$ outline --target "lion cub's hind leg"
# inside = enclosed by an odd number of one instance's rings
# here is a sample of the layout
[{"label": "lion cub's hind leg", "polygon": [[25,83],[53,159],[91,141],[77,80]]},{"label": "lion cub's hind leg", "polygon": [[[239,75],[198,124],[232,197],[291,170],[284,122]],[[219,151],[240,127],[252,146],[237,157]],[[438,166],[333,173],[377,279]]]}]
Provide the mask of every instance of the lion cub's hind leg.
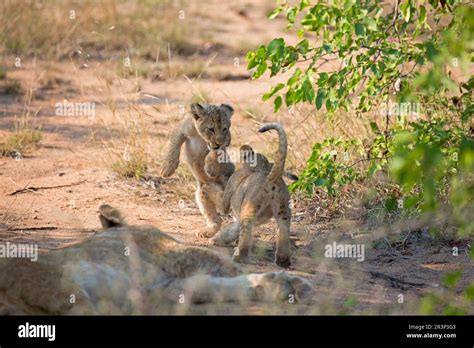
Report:
[{"label": "lion cub's hind leg", "polygon": [[229,246],[239,238],[239,233],[240,223],[238,222],[234,222],[229,225],[226,226],[222,229],[215,235],[211,239],[210,241],[212,245],[221,246]]},{"label": "lion cub's hind leg", "polygon": [[242,205],[240,213],[240,217],[238,222],[239,226],[239,242],[237,246],[234,251],[233,260],[237,262],[244,262],[248,259],[250,252],[252,237],[253,229],[255,225],[257,213],[256,208],[251,202],[247,202]]},{"label": "lion cub's hind leg", "polygon": [[289,205],[289,195],[286,189],[280,193],[280,199],[272,203],[272,212],[278,226],[278,232],[276,246],[275,263],[281,267],[288,268],[291,264],[291,253],[290,234],[291,212]]}]

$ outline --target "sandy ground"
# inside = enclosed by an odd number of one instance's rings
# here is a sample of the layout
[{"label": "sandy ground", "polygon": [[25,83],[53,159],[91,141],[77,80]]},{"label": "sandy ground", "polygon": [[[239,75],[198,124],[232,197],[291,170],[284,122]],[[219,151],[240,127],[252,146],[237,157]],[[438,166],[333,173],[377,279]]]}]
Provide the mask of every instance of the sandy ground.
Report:
[{"label": "sandy ground", "polygon": [[[27,153],[22,159],[0,158],[0,242],[38,243],[41,249],[47,250],[68,246],[89,237],[100,230],[97,212],[100,204],[107,203],[122,209],[131,224],[156,226],[185,244],[205,246],[208,241],[196,237],[194,233],[203,227],[204,221],[193,199],[193,181],[185,180],[186,175],[177,175],[165,180],[158,178],[156,189],[141,182],[118,178],[109,167],[109,140],[121,137],[107,105],[111,100],[123,109],[130,100],[144,112],[149,136],[149,152],[153,159],[149,168],[150,174],[156,176],[159,170],[162,148],[170,131],[180,117],[180,104],[186,108],[196,91],[204,91],[213,102],[233,104],[236,109],[232,127],[233,147],[248,142],[260,150],[266,149],[263,138],[255,133],[256,125],[245,113],[246,108],[257,109],[268,120],[280,120],[288,129],[295,126],[294,120],[283,112],[273,117],[271,103],[262,103],[261,96],[275,81],[267,79],[255,81],[248,79],[243,55],[237,56],[225,51],[210,62],[210,66],[217,68],[227,77],[224,81],[205,78],[192,82],[181,76],[171,80],[140,80],[141,94],[132,94],[134,79],[115,79],[109,92],[100,74],[111,67],[105,61],[92,61],[86,69],[80,69],[77,62],[63,61],[48,65],[26,59],[21,68],[9,71],[8,78],[14,78],[35,91],[33,100],[26,108],[34,114],[32,121],[42,129],[43,138],[38,148]],[[474,271],[462,244],[459,256],[451,256],[452,245],[432,243],[431,239],[419,231],[411,234],[401,250],[396,248],[372,249],[368,242],[365,261],[324,259],[324,245],[331,242],[352,240],[351,229],[337,220],[330,220],[296,202],[294,207],[292,228],[293,264],[288,271],[306,277],[314,284],[316,291],[313,302],[310,306],[288,305],[267,307],[253,306],[243,309],[238,306],[218,307],[195,306],[196,313],[353,313],[417,313],[416,300],[429,290],[442,289],[442,273],[462,267],[466,270],[462,283],[472,278]],[[274,21],[268,28],[261,19],[262,13],[240,14],[232,10],[232,5],[223,5],[231,8],[218,24],[221,28],[216,36],[219,43],[244,37],[271,37],[269,32],[282,24]],[[251,263],[243,266],[244,272],[259,272],[280,270],[273,263],[275,224],[271,222],[256,230],[256,249]],[[0,94],[0,138],[11,131],[15,116],[24,112],[23,98]],[[71,102],[91,101],[96,103],[96,118],[55,116],[55,104],[66,98]],[[41,84],[41,76],[46,70],[60,79],[46,86]],[[230,255],[230,248],[214,248],[222,253]],[[293,139],[289,146],[298,146],[298,139]],[[403,303],[399,303],[400,295],[404,296]],[[235,58],[240,62],[236,67]]]}]

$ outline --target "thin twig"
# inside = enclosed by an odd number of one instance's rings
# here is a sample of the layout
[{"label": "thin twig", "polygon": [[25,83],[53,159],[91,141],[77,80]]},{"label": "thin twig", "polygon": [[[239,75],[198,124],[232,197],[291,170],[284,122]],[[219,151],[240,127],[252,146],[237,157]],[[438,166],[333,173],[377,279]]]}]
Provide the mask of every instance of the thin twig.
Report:
[{"label": "thin twig", "polygon": [[8,228],[7,231],[28,231],[45,230],[54,230],[58,229],[58,227],[52,226],[45,226],[43,227],[35,227],[17,228]]},{"label": "thin twig", "polygon": [[11,196],[19,193],[30,192],[35,192],[39,190],[43,190],[59,188],[68,187],[79,185],[85,182],[86,182],[86,180],[82,180],[82,181],[70,184],[61,185],[53,186],[45,186],[39,187],[29,186],[15,191],[7,194]]},{"label": "thin twig", "polygon": [[378,271],[370,270],[366,270],[350,267],[343,264],[339,262],[336,262],[338,266],[349,270],[352,272],[361,272],[369,275],[374,278],[379,278],[390,282],[393,287],[404,289],[400,284],[407,285],[413,287],[425,287],[428,285],[424,283],[413,282],[407,281]]}]

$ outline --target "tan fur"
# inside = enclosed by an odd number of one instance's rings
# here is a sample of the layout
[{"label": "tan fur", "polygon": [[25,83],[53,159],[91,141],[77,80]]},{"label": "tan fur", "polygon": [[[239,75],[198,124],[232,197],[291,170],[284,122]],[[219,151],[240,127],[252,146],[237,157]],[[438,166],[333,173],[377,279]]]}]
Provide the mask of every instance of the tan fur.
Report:
[{"label": "tan fur", "polygon": [[[222,211],[225,213],[232,209],[233,216],[238,220],[221,231],[212,238],[211,243],[218,245],[227,245],[239,238],[239,242],[234,254],[234,260],[243,261],[248,258],[251,246],[252,232],[254,227],[266,222],[273,216],[278,224],[279,232],[277,238],[275,263],[282,267],[289,267],[291,263],[290,250],[290,233],[291,211],[289,205],[290,198],[286,184],[282,179],[287,150],[287,142],[286,135],[282,126],[276,123],[271,123],[263,126],[258,132],[265,132],[271,129],[277,130],[279,134],[279,146],[275,161],[272,166],[263,155],[257,156],[257,163],[253,165],[245,162],[238,165],[237,169],[226,185],[222,202]],[[248,152],[253,150],[247,146],[240,149]]]},{"label": "tan fur", "polygon": [[[173,313],[184,304],[220,301],[286,301],[291,294],[299,301],[306,303],[312,298],[312,288],[306,280],[282,272],[274,273],[239,275],[239,270],[232,261],[204,248],[187,247],[153,227],[141,227],[122,225],[110,228],[110,215],[122,216],[117,210],[109,206],[100,208],[105,230],[89,239],[73,246],[40,254],[36,263],[26,259],[0,259],[0,314],[160,314]],[[72,294],[76,302],[71,301]]]},{"label": "tan fur", "polygon": [[[222,220],[216,209],[216,197],[222,194],[227,180],[223,176],[215,177],[209,176],[204,169],[205,165],[205,159],[210,150],[225,152],[231,141],[230,127],[233,110],[231,106],[224,104],[219,106],[213,105],[203,105],[195,103],[191,105],[191,112],[171,134],[166,157],[160,174],[165,177],[171,176],[179,165],[180,151],[184,143],[185,160],[197,182],[196,200],[201,212],[206,219],[207,227],[204,231],[199,231],[198,237],[211,237],[219,230]],[[231,162],[221,164],[220,171],[228,173],[227,178],[234,172],[234,166]]]},{"label": "tan fur", "polygon": [[211,150],[205,158],[205,162],[204,169],[207,175],[217,181],[224,189],[226,184],[231,176],[235,170],[234,166],[229,166],[229,162],[224,162],[226,151],[222,150],[215,151]]},{"label": "tan fur", "polygon": [[[263,155],[259,153],[255,153],[253,149],[248,145],[242,145],[240,148],[240,156],[244,159],[244,163],[251,163],[247,162],[252,160],[256,163],[250,165],[254,167],[258,165],[258,169],[262,171],[266,174],[269,174],[273,166],[273,163],[269,162],[269,160]],[[298,176],[289,171],[283,171],[283,176],[293,181],[298,181]],[[206,163],[212,159],[207,159],[213,151],[206,157]],[[249,160],[245,161],[246,157]]]}]

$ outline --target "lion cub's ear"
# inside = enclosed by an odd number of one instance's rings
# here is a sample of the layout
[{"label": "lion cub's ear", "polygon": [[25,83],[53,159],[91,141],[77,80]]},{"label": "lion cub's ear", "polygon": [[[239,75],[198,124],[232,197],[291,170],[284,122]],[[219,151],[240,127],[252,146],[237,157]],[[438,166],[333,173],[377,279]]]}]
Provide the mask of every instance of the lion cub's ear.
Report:
[{"label": "lion cub's ear", "polygon": [[254,157],[255,154],[253,149],[251,146],[247,145],[242,145],[239,150],[240,150],[240,159],[244,161],[246,163],[248,163],[249,160]]},{"label": "lion cub's ear", "polygon": [[220,107],[220,111],[226,116],[230,118],[231,118],[234,112],[234,110],[230,105],[226,104],[221,104]]},{"label": "lion cub's ear", "polygon": [[104,204],[99,207],[99,218],[103,228],[106,229],[114,227],[122,227],[127,225],[126,219],[124,218],[119,210],[107,204]]},{"label": "lion cub's ear", "polygon": [[194,103],[192,104],[191,105],[191,112],[193,116],[196,120],[205,116],[204,111],[204,106],[198,103]]}]

